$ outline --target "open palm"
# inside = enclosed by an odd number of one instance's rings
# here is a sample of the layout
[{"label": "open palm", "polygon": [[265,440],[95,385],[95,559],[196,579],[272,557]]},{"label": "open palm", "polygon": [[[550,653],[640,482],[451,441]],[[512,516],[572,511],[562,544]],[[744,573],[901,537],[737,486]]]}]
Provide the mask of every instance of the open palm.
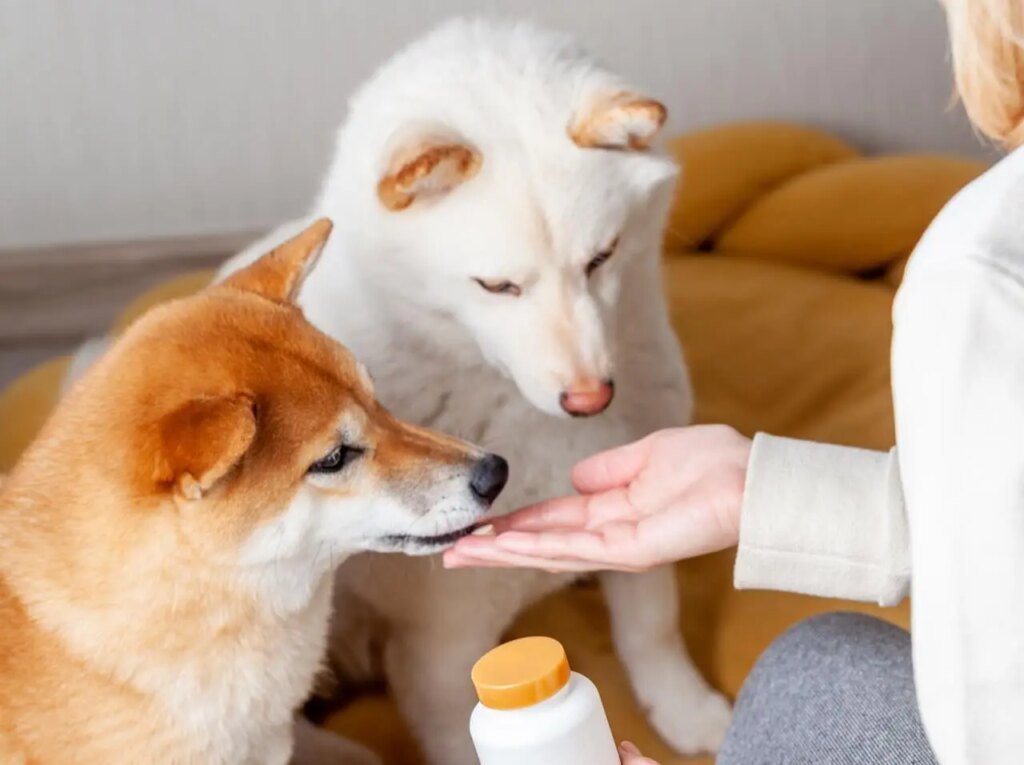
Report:
[{"label": "open palm", "polygon": [[541,502],[494,521],[493,536],[472,536],[462,540],[444,556],[446,566],[525,566],[557,571],[581,571],[610,569],[636,571],[735,545],[751,441],[726,426],[695,426],[660,431],[640,441],[590,457],[574,467],[571,480],[579,494]]}]

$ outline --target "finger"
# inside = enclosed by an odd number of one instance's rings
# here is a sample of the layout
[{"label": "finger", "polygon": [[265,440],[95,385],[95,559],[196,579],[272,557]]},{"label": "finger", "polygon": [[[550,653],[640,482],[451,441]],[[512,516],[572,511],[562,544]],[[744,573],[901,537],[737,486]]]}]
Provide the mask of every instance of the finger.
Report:
[{"label": "finger", "polygon": [[647,552],[637,544],[634,524],[630,523],[608,524],[598,532],[583,531],[571,532],[543,532],[535,533],[509,532],[493,539],[495,547],[518,555],[549,560],[573,560],[586,565],[589,570],[606,570],[641,571],[654,565],[646,560]]},{"label": "finger", "polygon": [[550,559],[607,560],[610,556],[603,538],[598,532],[580,531],[505,532],[493,538],[492,543],[495,548],[520,555]]},{"label": "finger", "polygon": [[485,552],[478,554],[449,550],[443,554],[443,564],[446,569],[471,568],[506,568],[513,567],[513,563],[507,561],[508,555],[504,553],[492,554]]},{"label": "finger", "polygon": [[507,532],[506,534],[492,537],[468,537],[461,540],[452,548],[452,552],[455,556],[468,557],[491,561],[524,559],[543,560],[549,563],[560,561],[579,561],[584,559],[567,549],[551,555],[536,554],[527,547],[520,549],[506,547],[498,541],[501,537],[509,535],[521,535],[532,538],[541,534],[518,532]]},{"label": "finger", "polygon": [[445,569],[487,568],[509,568],[513,566],[498,560],[490,560],[467,555],[454,555],[446,553],[443,558],[443,565]]},{"label": "finger", "polygon": [[626,485],[636,477],[648,460],[651,449],[651,440],[646,438],[629,444],[597,454],[580,462],[573,468],[571,476],[574,487],[581,493],[588,494]]},{"label": "finger", "polygon": [[453,549],[447,549],[442,555],[442,563],[444,568],[448,569],[465,568],[473,565],[471,556]]},{"label": "finger", "polygon": [[604,492],[593,494],[558,498],[537,503],[495,520],[492,525],[498,534],[510,531],[537,532],[543,531],[596,529],[610,522],[635,519],[638,513],[631,503],[626,489],[617,488]]},{"label": "finger", "polygon": [[587,509],[587,498],[579,496],[570,496],[545,501],[528,506],[507,515],[494,519],[493,524],[496,533],[510,530],[529,531],[538,531],[548,529],[583,527],[586,521]]},{"label": "finger", "polygon": [[550,559],[522,555],[494,548],[445,554],[444,562],[445,568],[465,568],[469,567],[488,568],[528,568],[539,569],[554,573],[580,573],[601,570],[601,565],[585,561]]},{"label": "finger", "polygon": [[619,753],[622,765],[657,765],[653,760],[644,757],[633,743],[623,741],[619,748]]},{"label": "finger", "polygon": [[[518,568],[522,567],[510,563],[473,558],[460,558],[450,565],[446,560],[443,566],[447,569],[503,569]],[[575,574],[586,573],[589,571],[566,570],[553,567],[546,563],[538,562],[536,566],[530,566],[530,568],[536,568],[551,574],[560,574],[571,573]]]},{"label": "finger", "polygon": [[601,533],[589,532],[509,532],[493,537],[467,537],[458,541],[445,558],[446,565],[457,568],[464,559],[545,568],[556,567],[560,570],[582,571],[617,570],[634,572],[646,570],[651,564],[645,560],[645,552],[635,545],[635,526],[629,522],[606,527],[614,544],[609,546],[603,529]]},{"label": "finger", "polygon": [[638,533],[638,524],[627,521],[609,523],[593,531],[507,532],[492,539],[491,543],[496,547],[520,555],[554,560],[559,559],[569,559],[585,562],[597,570],[645,571],[666,561],[658,546]]},{"label": "finger", "polygon": [[624,753],[626,754],[620,753],[621,765],[658,765],[655,760],[638,755]]},{"label": "finger", "polygon": [[[627,559],[614,559],[597,543],[585,547],[579,540],[570,543],[564,547],[553,544],[549,546],[553,554],[537,554],[529,551],[533,545],[524,546],[525,551],[505,547],[498,540],[508,537],[513,537],[512,546],[516,547],[515,537],[533,538],[538,536],[555,537],[555,533],[530,534],[521,532],[509,532],[496,537],[467,537],[457,543],[448,554],[447,560],[473,559],[474,561],[527,566],[535,568],[549,568],[568,571],[588,571],[607,570],[640,571],[644,568]],[[600,535],[582,533],[592,538]]]}]

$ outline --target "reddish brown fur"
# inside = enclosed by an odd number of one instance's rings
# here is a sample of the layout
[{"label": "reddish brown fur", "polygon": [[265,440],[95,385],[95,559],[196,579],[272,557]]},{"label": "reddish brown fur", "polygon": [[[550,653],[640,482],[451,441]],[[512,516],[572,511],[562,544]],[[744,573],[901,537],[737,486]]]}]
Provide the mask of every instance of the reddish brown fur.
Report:
[{"label": "reddish brown fur", "polygon": [[477,151],[460,144],[447,144],[423,147],[410,159],[404,159],[404,153],[397,158],[393,168],[378,183],[378,195],[385,208],[396,212],[405,209],[417,198],[419,184],[431,174],[446,171],[451,174],[451,178],[445,186],[445,190],[474,176],[481,166],[481,159]]},{"label": "reddish brown fur", "polygon": [[138,321],[62,401],[45,428],[0,488],[0,762],[39,765],[198,762],[190,732],[180,729],[141,679],[151,671],[171,671],[183,661],[214,678],[230,669],[221,658],[237,648],[240,634],[258,650],[270,618],[253,596],[225,574],[224,563],[261,522],[283,511],[310,466],[336,443],[339,417],[357,409],[368,423],[361,437],[371,450],[372,469],[390,480],[415,479],[425,461],[447,462],[470,459],[466,445],[397,422],[377,404],[349,352],[308,324],[290,300],[331,226],[320,223],[222,285],[153,310]]},{"label": "reddish brown fur", "polygon": [[[667,108],[656,100],[640,97],[627,93],[616,93],[608,97],[598,100],[590,110],[580,114],[569,127],[570,138],[578,145],[584,148],[593,148],[646,150],[654,136],[667,120]],[[615,135],[620,131],[614,130],[616,123],[640,118],[645,119],[650,128],[642,132],[630,132],[628,136],[628,145],[624,146],[610,140],[608,135]]]}]

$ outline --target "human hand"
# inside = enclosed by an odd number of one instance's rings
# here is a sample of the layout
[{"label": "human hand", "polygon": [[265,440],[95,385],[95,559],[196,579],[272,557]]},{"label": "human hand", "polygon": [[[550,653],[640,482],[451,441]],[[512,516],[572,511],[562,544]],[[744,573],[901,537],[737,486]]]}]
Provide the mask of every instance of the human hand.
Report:
[{"label": "human hand", "polygon": [[459,541],[444,556],[445,567],[502,566],[534,567],[554,571],[626,570],[636,571],[733,546],[738,540],[740,511],[752,441],[727,426],[715,425],[661,430],[637,442],[595,455],[574,466],[571,479],[579,495],[548,500],[495,520],[493,536],[468,536]]},{"label": "human hand", "polygon": [[621,765],[659,765],[654,761],[641,755],[636,746],[629,742],[622,742],[619,748],[619,752],[621,759]]}]

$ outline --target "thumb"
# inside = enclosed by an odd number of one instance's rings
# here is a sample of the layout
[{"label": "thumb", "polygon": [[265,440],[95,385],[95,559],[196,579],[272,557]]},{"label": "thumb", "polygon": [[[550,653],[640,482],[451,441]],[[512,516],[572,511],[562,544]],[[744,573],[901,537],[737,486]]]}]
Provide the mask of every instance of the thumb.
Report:
[{"label": "thumb", "polygon": [[659,765],[654,761],[645,757],[643,757],[635,745],[627,741],[623,741],[619,748],[619,753],[622,765]]},{"label": "thumb", "polygon": [[650,437],[594,455],[578,463],[574,468],[571,476],[573,484],[578,492],[586,494],[599,492],[625,485],[634,479],[648,462],[652,446]]}]

